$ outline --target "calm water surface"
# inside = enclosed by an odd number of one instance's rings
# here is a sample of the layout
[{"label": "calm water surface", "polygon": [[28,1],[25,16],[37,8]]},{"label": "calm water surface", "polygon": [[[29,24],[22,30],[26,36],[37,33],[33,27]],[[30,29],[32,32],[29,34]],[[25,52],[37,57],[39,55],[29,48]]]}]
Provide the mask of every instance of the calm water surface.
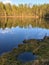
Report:
[{"label": "calm water surface", "polygon": [[4,29],[0,28],[0,54],[5,53],[3,52],[11,51],[14,47],[18,47],[18,44],[22,44],[22,41],[26,39],[40,39],[44,37],[45,35],[48,36],[49,36],[49,29],[46,29],[42,28],[44,29],[40,28],[36,28],[38,27],[32,28],[32,26],[31,26],[24,28],[25,27],[21,28],[18,26],[17,27],[13,28],[15,27],[10,28],[6,28]]},{"label": "calm water surface", "polygon": [[36,55],[32,55],[34,54],[30,52],[24,52],[20,54],[17,59],[21,61],[22,62],[27,62],[32,61],[36,59]]}]

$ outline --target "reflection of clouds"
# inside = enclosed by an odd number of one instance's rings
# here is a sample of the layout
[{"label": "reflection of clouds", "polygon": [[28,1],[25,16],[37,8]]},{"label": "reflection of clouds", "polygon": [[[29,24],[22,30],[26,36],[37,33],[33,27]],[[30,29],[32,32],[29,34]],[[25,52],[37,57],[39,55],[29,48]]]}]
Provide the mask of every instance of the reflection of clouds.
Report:
[{"label": "reflection of clouds", "polygon": [[9,29],[11,28],[7,28],[3,29],[1,27],[0,32],[1,33],[3,34],[8,33],[12,33],[12,29],[15,29],[13,28]]},{"label": "reflection of clouds", "polygon": [[26,33],[28,34],[26,34],[27,36],[25,37],[30,38],[39,39],[43,39],[45,35],[46,36],[49,36],[49,29],[39,28],[30,28],[32,29],[29,28]]},{"label": "reflection of clouds", "polygon": [[[17,27],[13,28],[15,27],[8,28],[2,29],[4,28],[0,28],[0,33],[5,34],[6,33],[13,34],[15,32],[19,31],[20,29],[18,25]],[[21,29],[22,29],[22,28],[21,27]],[[21,31],[20,30],[20,32],[21,32]]]},{"label": "reflection of clouds", "polygon": [[1,30],[0,33],[1,33],[5,34],[3,33],[9,33],[11,31],[8,29],[4,29],[6,30]]},{"label": "reflection of clouds", "polygon": [[20,34],[21,36],[22,33],[25,34],[25,38],[43,38],[45,35],[46,33],[46,36],[49,36],[49,29],[37,28],[23,28],[25,27],[21,28],[18,26],[17,27],[13,28],[15,27],[10,28],[6,28],[4,29],[0,28],[0,33],[3,34],[7,34],[5,33],[10,34],[14,34],[19,35]]},{"label": "reflection of clouds", "polygon": [[10,32],[5,30],[0,32],[4,34],[5,33],[6,33]]}]

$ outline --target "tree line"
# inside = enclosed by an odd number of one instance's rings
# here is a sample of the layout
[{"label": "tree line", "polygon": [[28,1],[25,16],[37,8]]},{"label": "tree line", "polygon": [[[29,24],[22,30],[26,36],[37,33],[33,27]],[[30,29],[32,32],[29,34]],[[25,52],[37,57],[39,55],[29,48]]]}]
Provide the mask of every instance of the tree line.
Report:
[{"label": "tree line", "polygon": [[18,6],[16,5],[11,5],[10,3],[4,4],[1,2],[0,3],[0,16],[5,16],[6,13],[6,16],[33,16],[37,17],[35,16],[42,17],[49,17],[49,4],[36,5],[30,6],[26,4],[19,4]]},{"label": "tree line", "polygon": [[[0,29],[2,27],[2,28],[5,28],[5,27],[11,27],[13,26],[16,27],[16,26],[20,26],[20,27],[29,26],[31,23],[32,27],[38,26],[39,27],[49,28],[49,20],[45,18],[49,18],[49,4],[42,4],[42,5],[33,5],[33,6],[30,6],[26,4],[19,4],[19,5],[14,5],[14,4],[12,5],[10,3],[4,4],[2,2],[0,2]],[[16,18],[17,16],[24,16],[24,18]],[[30,16],[30,18],[28,18],[26,16],[28,16],[28,17]],[[1,18],[2,17],[4,16],[5,18]],[[36,17],[39,17],[37,20]],[[10,16],[12,16],[12,18],[10,18]],[[9,18],[6,17],[9,16]],[[34,18],[33,18],[34,15]],[[15,16],[13,17],[13,16]],[[16,17],[14,18],[14,17]],[[32,17],[31,16],[32,16]]]}]

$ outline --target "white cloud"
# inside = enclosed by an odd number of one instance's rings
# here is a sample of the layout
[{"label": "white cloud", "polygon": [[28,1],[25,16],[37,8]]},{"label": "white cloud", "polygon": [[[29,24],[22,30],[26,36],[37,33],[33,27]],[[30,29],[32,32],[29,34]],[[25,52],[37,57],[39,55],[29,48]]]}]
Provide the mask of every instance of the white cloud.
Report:
[{"label": "white cloud", "polygon": [[12,3],[12,1],[10,0],[0,0],[0,2],[3,2],[4,4],[7,3]]}]

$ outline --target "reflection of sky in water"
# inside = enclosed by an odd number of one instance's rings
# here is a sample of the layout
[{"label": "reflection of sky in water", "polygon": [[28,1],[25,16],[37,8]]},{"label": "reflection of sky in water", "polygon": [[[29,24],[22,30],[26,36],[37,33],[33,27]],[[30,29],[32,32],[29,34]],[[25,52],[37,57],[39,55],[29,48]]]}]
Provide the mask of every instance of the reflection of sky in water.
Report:
[{"label": "reflection of sky in water", "polygon": [[24,52],[20,54],[19,54],[17,59],[23,62],[24,64],[24,62],[28,62],[36,59],[37,58],[35,54],[34,56],[33,53],[29,52]]},{"label": "reflection of sky in water", "polygon": [[33,39],[31,38],[38,39],[42,38],[46,35],[45,34],[49,36],[49,29],[35,28],[30,27],[28,28],[21,28],[17,26],[16,28],[12,27],[11,29],[9,28],[5,28],[4,31],[1,27],[0,32],[0,53],[8,51],[15,47],[17,47],[17,46],[20,42],[21,44],[23,40],[26,39]]}]

